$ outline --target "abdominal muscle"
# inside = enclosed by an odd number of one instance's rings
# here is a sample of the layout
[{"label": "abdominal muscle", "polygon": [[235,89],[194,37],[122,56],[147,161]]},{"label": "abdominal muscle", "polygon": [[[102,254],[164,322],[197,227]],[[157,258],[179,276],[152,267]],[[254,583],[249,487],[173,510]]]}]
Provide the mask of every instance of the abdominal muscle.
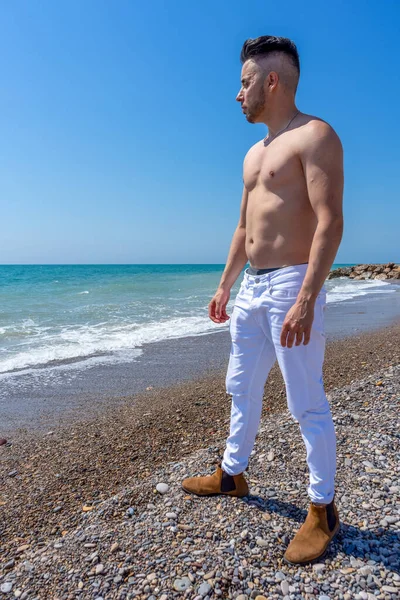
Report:
[{"label": "abdominal muscle", "polygon": [[310,250],[317,223],[316,217],[312,209],[307,196],[301,193],[294,198],[292,193],[283,193],[278,196],[268,191],[262,186],[257,186],[249,195],[246,216],[246,253],[251,266],[257,269],[289,266],[308,262]]}]

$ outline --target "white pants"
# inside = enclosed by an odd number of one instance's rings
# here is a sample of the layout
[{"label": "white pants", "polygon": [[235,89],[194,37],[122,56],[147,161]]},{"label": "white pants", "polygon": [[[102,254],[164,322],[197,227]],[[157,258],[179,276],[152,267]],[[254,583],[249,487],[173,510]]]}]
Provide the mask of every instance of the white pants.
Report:
[{"label": "white pants", "polygon": [[326,290],[324,285],[318,296],[314,308],[314,319],[309,343],[290,348],[281,346],[280,337],[283,323],[288,310],[294,304],[301,287],[308,265],[302,264],[283,268],[260,276],[254,276],[246,273],[237,296],[230,323],[232,343],[226,382],[227,393],[232,395],[230,431],[221,467],[224,471],[231,475],[239,474],[247,468],[250,454],[253,448],[261,416],[263,391],[269,372],[277,358],[285,383],[289,412],[299,424],[302,437],[305,444],[310,477],[308,492],[311,501],[319,503],[330,503],[334,495],[334,481],[336,469],[336,437],[330,409],[323,386],[322,370],[325,349],[324,312],[326,305]]}]

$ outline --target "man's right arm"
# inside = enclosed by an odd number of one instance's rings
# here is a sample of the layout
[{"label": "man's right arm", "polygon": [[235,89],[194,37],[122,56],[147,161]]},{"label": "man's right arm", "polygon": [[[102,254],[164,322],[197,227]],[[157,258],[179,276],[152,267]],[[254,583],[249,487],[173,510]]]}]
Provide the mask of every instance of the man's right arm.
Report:
[{"label": "man's right arm", "polygon": [[226,313],[226,306],[229,300],[231,289],[243,268],[248,260],[245,249],[246,233],[246,217],[248,193],[244,187],[242,197],[239,222],[233,236],[225,268],[223,273],[216,293],[209,305],[209,315],[212,320],[217,323],[224,322],[230,318]]},{"label": "man's right arm", "polygon": [[248,192],[244,186],[241,204],[239,222],[233,236],[225,268],[220,281],[219,288],[225,289],[229,291],[231,289],[239,275],[248,260],[245,249],[246,233],[246,215],[248,196]]}]

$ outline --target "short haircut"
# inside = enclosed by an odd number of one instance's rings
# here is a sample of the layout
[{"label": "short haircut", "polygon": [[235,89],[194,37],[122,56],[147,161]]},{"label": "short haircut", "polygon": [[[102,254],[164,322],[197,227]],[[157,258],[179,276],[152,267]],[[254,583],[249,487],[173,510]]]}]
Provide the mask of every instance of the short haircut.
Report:
[{"label": "short haircut", "polygon": [[294,42],[287,38],[271,36],[262,36],[254,39],[249,39],[245,41],[240,55],[241,63],[244,64],[249,59],[257,57],[264,57],[278,52],[286,54],[290,58],[293,65],[300,75],[300,62],[297,48]]}]

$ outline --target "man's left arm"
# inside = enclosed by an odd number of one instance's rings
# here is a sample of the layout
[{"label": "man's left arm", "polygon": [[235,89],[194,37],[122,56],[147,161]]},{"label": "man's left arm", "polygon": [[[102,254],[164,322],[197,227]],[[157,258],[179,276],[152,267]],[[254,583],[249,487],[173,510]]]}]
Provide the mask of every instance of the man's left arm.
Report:
[{"label": "man's left arm", "polygon": [[343,233],[343,152],[341,143],[336,133],[326,122],[318,121],[313,124],[312,137],[304,149],[301,156],[310,203],[317,219],[317,227],[314,235],[309,257],[309,264],[299,296],[299,300],[315,301],[329,273],[339,247]]},{"label": "man's left arm", "polygon": [[317,224],[310,251],[308,265],[301,289],[299,293],[294,306],[289,310],[282,328],[281,337],[282,346],[292,347],[293,343],[307,345],[310,339],[316,299],[328,275],[338,250],[343,234],[343,214],[342,210],[343,196],[343,152],[341,143],[336,133],[326,122],[317,121],[312,124],[312,128],[300,154],[310,202],[317,219]]}]

